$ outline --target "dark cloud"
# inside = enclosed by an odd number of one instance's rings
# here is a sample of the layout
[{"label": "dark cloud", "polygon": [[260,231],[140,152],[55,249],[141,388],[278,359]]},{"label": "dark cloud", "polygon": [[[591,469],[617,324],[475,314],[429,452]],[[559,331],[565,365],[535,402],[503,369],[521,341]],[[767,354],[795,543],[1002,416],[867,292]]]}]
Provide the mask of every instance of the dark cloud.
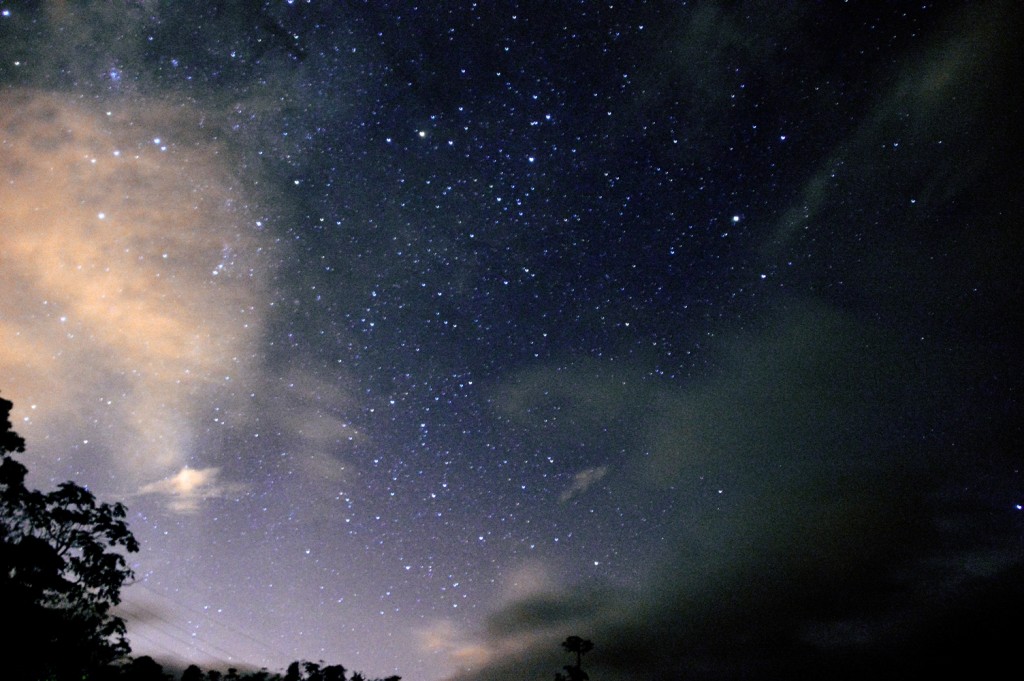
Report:
[{"label": "dark cloud", "polygon": [[[999,301],[1007,296],[1006,266],[966,257],[968,271],[920,270],[951,261],[948,247],[965,203],[997,213],[977,226],[979,254],[998,242],[1004,252],[1020,253],[993,186],[968,196],[989,174],[1005,130],[999,100],[1008,90],[1009,52],[1020,29],[1019,13],[1004,3],[969,12],[918,55],[812,175],[761,251],[770,261],[810,243],[821,255],[822,280],[845,290],[823,290],[820,298],[778,297],[755,322],[715,329],[706,345],[712,368],[683,389],[658,385],[641,364],[620,362],[615,370],[591,361],[528,372],[503,390],[500,405],[537,437],[598,447],[621,430],[628,445],[605,484],[674,500],[668,554],[641,584],[594,593],[571,582],[522,598],[493,613],[478,645],[497,652],[483,665],[452,679],[498,679],[549,676],[570,661],[557,644],[570,633],[585,636],[597,644],[583,665],[594,679],[683,678],[894,678],[958,668],[988,673],[1012,662],[1013,639],[1022,632],[1011,613],[1024,603],[1019,515],[1014,515],[1012,483],[991,480],[977,488],[958,484],[958,475],[980,475],[979,461],[1005,460],[1010,447],[998,433],[1018,432],[1004,402],[994,414],[982,388],[987,361],[969,339],[980,326],[991,329],[992,352],[1009,338]],[[934,317],[967,289],[972,276],[997,291],[974,308],[936,323]],[[710,11],[692,28],[707,41],[726,17]],[[962,444],[963,425],[984,412],[987,425]],[[1017,361],[1009,357],[1005,376],[1019,376]],[[1003,506],[995,506],[988,493],[998,489]],[[1005,177],[991,180],[1008,191]],[[903,156],[906,145],[921,152]]]},{"label": "dark cloud", "polygon": [[[950,456],[913,440],[922,420],[936,426],[956,394],[948,386],[920,380],[927,373],[884,332],[870,330],[822,306],[794,303],[758,337],[747,335],[725,344],[721,371],[684,392],[658,391],[646,410],[651,416],[639,426],[649,437],[646,451],[624,468],[638,478],[621,484],[643,485],[652,494],[674,498],[679,511],[671,531],[675,551],[636,589],[546,589],[512,602],[492,615],[480,647],[504,653],[456,679],[502,679],[516,673],[548,675],[565,663],[556,644],[573,632],[594,640],[598,647],[588,658],[591,678],[626,679],[676,675],[692,678],[781,677],[823,672],[851,679],[854,673],[933,668],[932,656],[952,634],[940,630],[964,608],[976,620],[995,592],[1021,600],[1011,578],[1024,564],[1007,507],[1000,512],[1006,523],[997,531],[986,519],[993,508],[962,508],[936,480],[935,472],[951,465]],[[986,569],[975,571],[964,558],[980,549],[976,536],[986,536]],[[614,406],[622,382],[612,382],[606,392],[594,385],[581,409],[603,394]],[[973,644],[986,641],[965,626],[957,630]],[[551,382],[573,380],[561,371]],[[989,621],[982,632],[998,631]],[[952,656],[966,662],[967,651]]]}]

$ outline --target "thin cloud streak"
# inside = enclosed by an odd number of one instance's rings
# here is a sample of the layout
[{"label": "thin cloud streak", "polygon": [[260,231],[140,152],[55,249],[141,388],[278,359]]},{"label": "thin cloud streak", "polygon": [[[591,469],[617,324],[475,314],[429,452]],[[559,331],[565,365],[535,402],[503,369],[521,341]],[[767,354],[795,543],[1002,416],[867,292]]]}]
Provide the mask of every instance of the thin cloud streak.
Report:
[{"label": "thin cloud streak", "polygon": [[157,495],[165,498],[170,509],[179,513],[194,513],[198,511],[203,500],[219,498],[224,499],[236,498],[247,489],[244,485],[236,483],[225,483],[220,480],[220,468],[212,467],[197,469],[185,467],[174,475],[159,481],[147,484],[140,488],[135,496]]},{"label": "thin cloud streak", "polygon": [[600,466],[586,469],[575,474],[568,488],[559,495],[559,502],[564,503],[573,498],[583,494],[592,486],[598,482],[606,476],[609,470],[607,466]]}]

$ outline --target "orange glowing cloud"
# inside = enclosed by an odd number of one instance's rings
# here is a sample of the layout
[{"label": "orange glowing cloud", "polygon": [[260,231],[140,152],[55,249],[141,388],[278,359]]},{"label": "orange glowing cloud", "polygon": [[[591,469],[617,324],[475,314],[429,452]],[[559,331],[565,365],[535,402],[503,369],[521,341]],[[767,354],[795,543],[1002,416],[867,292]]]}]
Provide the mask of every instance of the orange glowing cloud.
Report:
[{"label": "orange glowing cloud", "polygon": [[63,475],[76,456],[106,456],[113,484],[133,490],[188,464],[197,408],[213,399],[234,400],[255,369],[255,345],[264,322],[259,303],[267,281],[267,245],[261,235],[256,203],[237,175],[228,149],[205,130],[201,113],[157,102],[101,104],[67,96],[31,91],[0,96],[0,287],[0,390],[15,403],[18,428],[34,445],[32,453],[49,472]]}]

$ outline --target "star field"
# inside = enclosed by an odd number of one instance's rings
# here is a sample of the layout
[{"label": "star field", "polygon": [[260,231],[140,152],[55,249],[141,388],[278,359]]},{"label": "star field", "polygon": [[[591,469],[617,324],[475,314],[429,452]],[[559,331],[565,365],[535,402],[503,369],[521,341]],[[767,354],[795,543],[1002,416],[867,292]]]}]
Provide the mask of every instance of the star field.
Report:
[{"label": "star field", "polygon": [[930,668],[906,651],[941,649],[930,633],[950,610],[971,608],[1021,573],[1020,381],[1017,90],[1021,13],[1012,2],[797,6],[750,3],[332,3],[301,1],[253,3],[0,3],[0,388],[29,447],[25,460],[40,487],[73,477],[103,498],[125,500],[141,549],[122,607],[134,651],[174,664],[281,668],[300,657],[411,679],[547,678],[565,664],[557,644],[571,633],[594,639],[593,678],[804,676],[812,669],[852,674],[901,658],[907,672]]}]

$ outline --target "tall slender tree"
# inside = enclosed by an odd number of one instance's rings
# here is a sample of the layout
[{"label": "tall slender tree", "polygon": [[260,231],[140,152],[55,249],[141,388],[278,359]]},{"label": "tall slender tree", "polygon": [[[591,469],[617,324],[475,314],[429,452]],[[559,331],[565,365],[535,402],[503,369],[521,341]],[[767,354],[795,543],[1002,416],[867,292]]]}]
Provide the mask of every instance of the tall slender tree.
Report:
[{"label": "tall slender tree", "polygon": [[581,659],[583,655],[592,650],[594,646],[592,642],[574,635],[569,637],[560,645],[568,652],[576,654],[576,668],[581,669]]}]

